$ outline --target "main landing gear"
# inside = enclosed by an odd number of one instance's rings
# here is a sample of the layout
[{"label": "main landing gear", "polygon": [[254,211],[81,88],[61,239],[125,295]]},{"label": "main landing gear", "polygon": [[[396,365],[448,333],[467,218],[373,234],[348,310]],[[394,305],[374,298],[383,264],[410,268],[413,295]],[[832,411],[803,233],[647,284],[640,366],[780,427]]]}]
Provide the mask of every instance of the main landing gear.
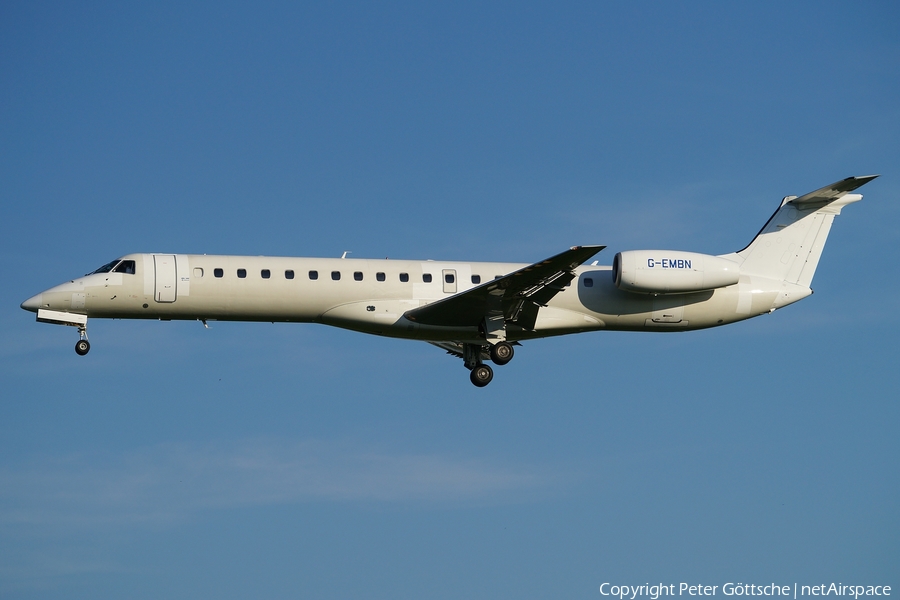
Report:
[{"label": "main landing gear", "polygon": [[503,341],[486,347],[479,344],[463,344],[463,351],[464,364],[470,371],[470,380],[476,387],[484,387],[492,381],[493,375],[493,369],[488,365],[483,363],[483,353],[487,350],[488,357],[497,365],[505,365],[513,358],[514,352],[513,346],[507,342]]},{"label": "main landing gear", "polygon": [[470,373],[470,379],[473,384],[478,387],[483,387],[489,384],[493,377],[493,371],[491,367],[484,364],[480,364],[473,368]]},{"label": "main landing gear", "polygon": [[501,366],[506,364],[511,361],[514,355],[514,350],[512,345],[504,341],[493,345],[490,348],[490,359],[496,364]]},{"label": "main landing gear", "polygon": [[89,352],[90,348],[90,344],[87,337],[86,329],[86,325],[79,325],[78,328],[80,338],[75,347],[75,352],[80,356],[84,356]]}]

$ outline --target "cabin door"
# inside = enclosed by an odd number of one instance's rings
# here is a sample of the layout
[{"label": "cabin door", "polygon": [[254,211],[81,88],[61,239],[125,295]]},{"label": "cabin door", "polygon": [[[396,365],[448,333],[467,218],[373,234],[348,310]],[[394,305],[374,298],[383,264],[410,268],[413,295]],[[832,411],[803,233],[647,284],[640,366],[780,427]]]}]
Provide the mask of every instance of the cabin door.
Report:
[{"label": "cabin door", "polygon": [[176,299],[176,263],[174,255],[154,255],[155,271],[155,301],[161,303],[174,302]]}]

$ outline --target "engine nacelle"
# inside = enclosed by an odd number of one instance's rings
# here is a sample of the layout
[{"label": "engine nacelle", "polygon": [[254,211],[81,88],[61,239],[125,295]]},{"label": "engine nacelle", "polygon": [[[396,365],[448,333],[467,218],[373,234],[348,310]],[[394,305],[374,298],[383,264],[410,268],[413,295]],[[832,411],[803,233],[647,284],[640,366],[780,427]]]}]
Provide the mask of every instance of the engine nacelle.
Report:
[{"label": "engine nacelle", "polygon": [[729,260],[714,256],[690,252],[674,251],[641,250],[616,253],[613,264],[613,275],[616,287],[622,290],[639,293],[672,294],[705,291],[732,285],[738,283],[740,276],[739,265]]}]

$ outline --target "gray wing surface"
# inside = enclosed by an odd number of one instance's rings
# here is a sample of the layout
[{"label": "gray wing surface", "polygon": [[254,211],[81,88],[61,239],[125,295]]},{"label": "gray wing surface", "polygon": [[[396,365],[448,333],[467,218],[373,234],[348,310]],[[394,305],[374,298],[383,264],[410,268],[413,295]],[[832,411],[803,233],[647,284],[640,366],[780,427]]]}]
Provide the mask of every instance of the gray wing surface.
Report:
[{"label": "gray wing surface", "polygon": [[404,316],[411,321],[426,325],[459,327],[478,326],[486,317],[503,315],[505,321],[532,331],[539,309],[543,306],[575,278],[574,269],[602,250],[606,246],[577,246],[547,259],[448,298],[408,311]]}]

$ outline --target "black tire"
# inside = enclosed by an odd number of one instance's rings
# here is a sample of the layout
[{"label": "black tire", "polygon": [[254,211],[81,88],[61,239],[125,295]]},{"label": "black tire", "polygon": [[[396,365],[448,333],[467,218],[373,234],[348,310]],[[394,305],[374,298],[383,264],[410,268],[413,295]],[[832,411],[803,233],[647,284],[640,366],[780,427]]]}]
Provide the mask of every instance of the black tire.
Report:
[{"label": "black tire", "polygon": [[89,352],[90,348],[90,343],[86,340],[79,340],[75,346],[75,350],[78,355],[83,356]]},{"label": "black tire", "polygon": [[480,364],[470,371],[470,379],[473,384],[478,387],[483,387],[489,384],[493,377],[493,371],[488,365]]},{"label": "black tire", "polygon": [[500,342],[490,347],[490,356],[492,361],[497,365],[504,365],[511,361],[514,355],[514,350],[512,345],[507,342]]}]

